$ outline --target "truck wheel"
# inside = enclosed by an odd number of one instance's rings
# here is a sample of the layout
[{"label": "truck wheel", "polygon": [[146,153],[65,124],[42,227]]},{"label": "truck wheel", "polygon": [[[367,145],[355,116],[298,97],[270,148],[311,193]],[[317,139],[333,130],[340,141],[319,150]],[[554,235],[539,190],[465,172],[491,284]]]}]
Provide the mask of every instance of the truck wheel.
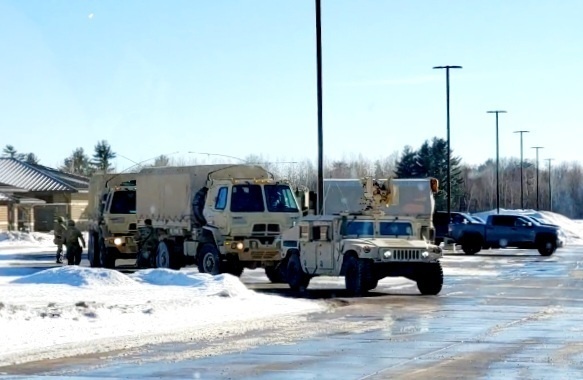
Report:
[{"label": "truck wheel", "polygon": [[288,267],[287,266],[287,261],[283,261],[273,266],[265,267],[265,273],[271,283],[286,283],[285,273],[284,268]]},{"label": "truck wheel", "polygon": [[227,273],[237,277],[240,277],[244,271],[244,267],[236,256],[235,258],[230,258],[225,261],[223,261],[221,266],[223,270],[223,273]]},{"label": "truck wheel", "polygon": [[207,243],[202,246],[198,254],[198,269],[200,273],[207,273],[213,275],[217,275],[221,273],[221,263],[220,256],[219,252],[215,246]]},{"label": "truck wheel", "polygon": [[156,268],[165,268],[169,269],[178,270],[181,268],[179,258],[177,254],[172,251],[172,245],[165,241],[163,241],[158,244],[156,252]]},{"label": "truck wheel", "polygon": [[98,239],[96,239],[95,234],[91,233],[89,234],[88,249],[88,258],[90,265],[90,267],[100,267],[101,265],[100,254],[100,248],[98,243]]},{"label": "truck wheel", "polygon": [[108,248],[107,248],[103,239],[100,239],[99,244],[100,250],[99,248],[100,253],[99,258],[100,256],[100,261],[101,267],[109,269],[115,269],[115,263],[116,259],[110,255]]},{"label": "truck wheel", "polygon": [[295,291],[304,290],[308,287],[311,277],[305,273],[302,267],[300,259],[299,254],[293,252],[289,258],[287,265],[287,281],[290,288]]},{"label": "truck wheel", "polygon": [[540,255],[545,256],[549,256],[553,254],[556,250],[557,246],[555,240],[551,238],[544,238],[539,241],[537,245],[537,249]]},{"label": "truck wheel", "polygon": [[372,262],[367,259],[360,259],[352,255],[347,258],[347,261],[345,279],[345,286],[349,293],[354,296],[361,296],[371,289],[370,286],[374,284],[372,269]]},{"label": "truck wheel", "polygon": [[442,289],[443,283],[443,271],[440,262],[434,263],[422,263],[417,271],[416,278],[417,286],[422,295],[435,295],[439,294]]}]

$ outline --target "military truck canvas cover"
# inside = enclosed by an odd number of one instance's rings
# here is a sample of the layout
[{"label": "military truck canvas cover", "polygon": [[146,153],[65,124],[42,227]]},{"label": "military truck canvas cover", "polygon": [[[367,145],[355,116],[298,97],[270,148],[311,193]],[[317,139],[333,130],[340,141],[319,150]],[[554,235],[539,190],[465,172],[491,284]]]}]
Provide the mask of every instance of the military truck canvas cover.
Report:
[{"label": "military truck canvas cover", "polygon": [[119,185],[124,182],[136,179],[137,173],[125,173],[121,174],[110,173],[106,174],[95,174],[90,178],[88,207],[89,217],[92,218],[96,217],[100,203],[100,198],[103,193],[103,191],[106,187],[106,181],[107,183],[107,188],[111,188]]},{"label": "military truck canvas cover", "polygon": [[141,170],[137,182],[137,210],[138,220],[142,221],[147,218],[152,219],[154,225],[159,226],[163,225],[170,228],[190,228],[192,217],[192,201],[196,192],[206,185],[209,175],[212,180],[251,179],[269,179],[273,176],[262,167],[254,165],[198,165],[194,166],[147,168]]},{"label": "military truck canvas cover", "polygon": [[[388,207],[383,210],[387,215],[411,216],[425,218],[431,218],[434,210],[434,200],[429,179],[392,179],[393,189],[393,203]],[[363,185],[359,179],[324,179],[324,214],[332,214],[344,211],[359,212],[362,208],[360,201],[363,195]],[[386,179],[379,179],[380,183],[386,181]]]}]

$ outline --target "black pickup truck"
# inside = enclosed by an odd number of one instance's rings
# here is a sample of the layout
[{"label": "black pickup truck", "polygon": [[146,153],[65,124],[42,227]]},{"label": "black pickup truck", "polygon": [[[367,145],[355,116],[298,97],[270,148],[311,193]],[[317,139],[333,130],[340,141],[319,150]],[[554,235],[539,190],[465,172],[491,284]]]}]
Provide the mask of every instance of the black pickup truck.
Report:
[{"label": "black pickup truck", "polygon": [[533,223],[529,218],[518,215],[489,215],[485,224],[472,222],[464,224],[454,224],[450,225],[450,235],[457,243],[461,245],[463,252],[470,255],[478,253],[483,249],[512,247],[524,249],[537,249],[542,256],[550,256],[555,252],[559,243],[559,230],[558,226]]}]

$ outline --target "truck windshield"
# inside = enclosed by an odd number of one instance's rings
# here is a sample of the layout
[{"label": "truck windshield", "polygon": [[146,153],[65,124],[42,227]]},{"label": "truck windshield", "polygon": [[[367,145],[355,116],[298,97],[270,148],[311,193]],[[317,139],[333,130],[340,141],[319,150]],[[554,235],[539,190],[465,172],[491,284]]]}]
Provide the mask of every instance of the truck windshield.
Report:
[{"label": "truck windshield", "polygon": [[125,190],[123,191],[116,191],[113,196],[110,208],[110,214],[136,214],[136,192],[129,190]]},{"label": "truck windshield", "polygon": [[264,189],[268,212],[299,212],[296,200],[293,193],[291,189],[288,185],[264,185]]},{"label": "truck windshield", "polygon": [[230,211],[235,212],[262,212],[265,210],[264,206],[262,190],[260,185],[233,185],[232,191]]},{"label": "truck windshield", "polygon": [[359,237],[374,237],[374,222],[370,221],[349,221],[346,225],[345,235],[355,235]]},{"label": "truck windshield", "polygon": [[410,223],[400,222],[380,222],[379,227],[379,232],[380,236],[412,236],[413,232],[412,226]]}]

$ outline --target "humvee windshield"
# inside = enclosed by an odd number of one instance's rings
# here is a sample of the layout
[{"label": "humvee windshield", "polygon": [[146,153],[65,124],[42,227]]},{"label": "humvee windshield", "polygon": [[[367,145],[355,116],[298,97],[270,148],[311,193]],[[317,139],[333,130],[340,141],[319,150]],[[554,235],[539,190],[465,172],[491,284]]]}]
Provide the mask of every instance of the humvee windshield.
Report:
[{"label": "humvee windshield", "polygon": [[291,189],[288,185],[264,185],[264,189],[267,206],[268,211],[273,212],[299,212],[295,197]]},{"label": "humvee windshield", "polygon": [[136,214],[136,191],[116,191],[113,195],[109,213],[113,214]]},{"label": "humvee windshield", "polygon": [[[378,236],[413,236],[413,229],[411,224],[407,222],[379,222],[379,232]],[[360,237],[375,237],[375,221],[348,221],[346,225],[345,234],[346,236],[353,235]]]},{"label": "humvee windshield", "polygon": [[345,235],[355,235],[359,237],[374,237],[374,221],[349,221],[346,226]]}]

